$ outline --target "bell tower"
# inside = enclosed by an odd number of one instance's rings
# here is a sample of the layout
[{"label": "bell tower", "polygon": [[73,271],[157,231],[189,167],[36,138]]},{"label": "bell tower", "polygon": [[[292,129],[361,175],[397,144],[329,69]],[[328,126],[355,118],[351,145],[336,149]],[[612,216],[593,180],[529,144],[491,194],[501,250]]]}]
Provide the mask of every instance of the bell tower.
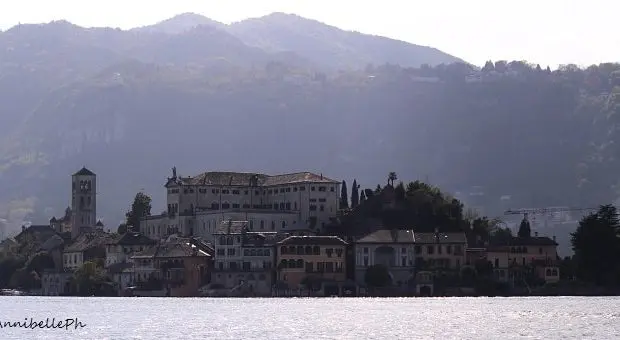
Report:
[{"label": "bell tower", "polygon": [[73,240],[84,231],[93,229],[97,223],[96,212],[96,174],[84,167],[72,175],[72,193],[71,208],[72,212],[71,217],[71,236]]}]

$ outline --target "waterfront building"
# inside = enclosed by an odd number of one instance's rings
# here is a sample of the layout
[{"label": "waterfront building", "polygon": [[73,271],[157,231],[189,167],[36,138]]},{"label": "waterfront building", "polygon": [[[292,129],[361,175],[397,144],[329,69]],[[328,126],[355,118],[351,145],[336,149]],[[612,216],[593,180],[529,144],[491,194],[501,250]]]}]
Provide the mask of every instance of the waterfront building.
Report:
[{"label": "waterfront building", "polygon": [[165,213],[159,215],[146,217],[141,223],[140,228],[148,237],[159,240],[173,234],[184,236],[198,236],[213,243],[213,234],[223,221],[248,221],[249,231],[266,232],[317,232],[324,228],[337,213],[339,202],[340,182],[309,172],[305,172],[277,175],[268,175],[256,173],[222,172],[206,172],[193,177],[178,176],[175,167],[165,186],[167,192],[167,208]]},{"label": "waterfront building", "polygon": [[275,259],[274,247],[279,237],[278,233],[267,231],[250,231],[248,221],[223,221],[214,234],[215,256],[215,262],[212,275],[212,283],[217,286],[228,291],[232,295],[271,296],[275,273],[274,263]]},{"label": "waterfront building", "polygon": [[386,267],[390,276],[392,285],[406,288],[413,281],[415,274],[415,259],[416,239],[413,230],[398,230],[382,229],[373,232],[357,240],[355,246],[355,273],[356,283],[361,286],[365,286],[365,275],[368,268],[375,265],[382,265]]},{"label": "waterfront building", "polygon": [[347,242],[338,237],[332,236],[290,236],[277,243],[276,257],[278,286],[283,286],[290,290],[306,289],[323,291],[324,295],[339,295],[344,293],[344,286],[346,282],[346,252]]},{"label": "waterfront building", "polygon": [[538,236],[537,231],[533,237],[513,237],[505,242],[498,243],[490,245],[487,250],[487,260],[491,263],[495,277],[498,281],[513,283],[522,281],[525,275],[534,273],[542,283],[554,283],[559,281],[559,260],[557,252],[558,243],[553,238]]}]

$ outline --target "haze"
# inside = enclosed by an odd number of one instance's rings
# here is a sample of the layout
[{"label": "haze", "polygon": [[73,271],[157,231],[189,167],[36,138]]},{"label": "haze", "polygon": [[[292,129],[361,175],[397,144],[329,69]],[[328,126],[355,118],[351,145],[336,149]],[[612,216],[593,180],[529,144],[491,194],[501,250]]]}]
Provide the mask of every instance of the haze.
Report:
[{"label": "haze", "polygon": [[385,36],[417,44],[431,46],[481,66],[487,60],[524,60],[554,67],[560,64],[572,63],[583,66],[603,62],[619,61],[620,52],[620,36],[614,34],[616,13],[620,12],[620,3],[612,0],[589,0],[503,1],[479,0],[461,1],[445,0],[423,1],[401,1],[393,0],[369,1],[247,0],[210,1],[206,0],[145,1],[98,0],[22,0],[2,3],[0,7],[0,29],[5,30],[19,23],[39,23],[63,19],[82,26],[106,26],[126,29],[151,24],[185,12],[194,12],[224,23],[228,23],[275,12],[293,13],[345,29]]}]

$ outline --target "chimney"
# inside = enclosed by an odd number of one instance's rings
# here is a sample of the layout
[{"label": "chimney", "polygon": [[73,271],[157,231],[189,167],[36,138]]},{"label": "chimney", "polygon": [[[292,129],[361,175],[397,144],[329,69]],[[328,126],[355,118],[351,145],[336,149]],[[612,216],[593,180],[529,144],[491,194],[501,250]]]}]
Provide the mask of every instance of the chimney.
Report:
[{"label": "chimney", "polygon": [[320,179],[323,180],[323,176],[321,172],[320,177]]}]

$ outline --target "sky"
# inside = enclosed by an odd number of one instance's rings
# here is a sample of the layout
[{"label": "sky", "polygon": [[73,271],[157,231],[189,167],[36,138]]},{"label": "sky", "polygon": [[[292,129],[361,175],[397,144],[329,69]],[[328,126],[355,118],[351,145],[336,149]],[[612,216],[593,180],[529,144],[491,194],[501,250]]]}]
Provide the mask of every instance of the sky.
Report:
[{"label": "sky", "polygon": [[125,29],[152,24],[181,13],[190,12],[201,14],[218,21],[228,23],[276,12],[293,13],[344,29],[385,36],[421,45],[431,46],[475,64],[483,65],[486,60],[525,60],[554,68],[561,64],[573,63],[582,66],[605,62],[620,62],[620,36],[615,23],[620,12],[620,0],[431,0],[238,0],[16,0],[0,0],[0,29],[5,30],[19,23],[39,23],[63,19],[84,27],[105,26]]}]

